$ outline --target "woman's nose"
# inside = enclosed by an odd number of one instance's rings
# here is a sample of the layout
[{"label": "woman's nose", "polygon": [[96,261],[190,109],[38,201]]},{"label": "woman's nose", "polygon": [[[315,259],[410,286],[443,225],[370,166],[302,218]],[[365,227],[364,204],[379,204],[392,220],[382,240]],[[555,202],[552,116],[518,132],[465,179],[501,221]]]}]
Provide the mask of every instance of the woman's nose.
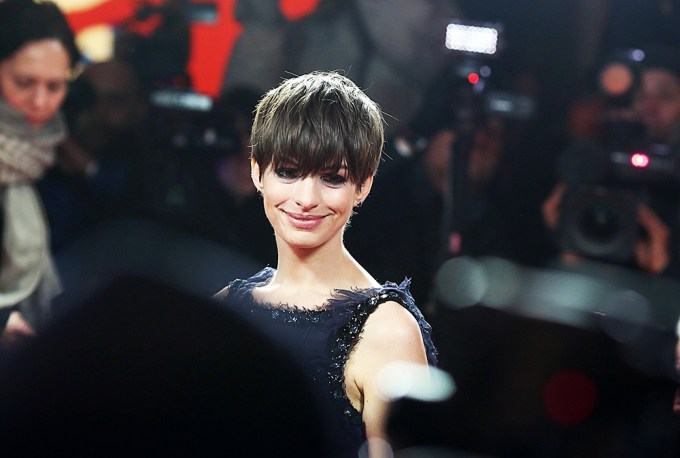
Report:
[{"label": "woman's nose", "polygon": [[47,89],[39,86],[35,89],[31,95],[31,102],[32,106],[36,109],[42,109],[46,106],[48,99],[48,94]]},{"label": "woman's nose", "polygon": [[295,203],[303,209],[307,210],[308,209],[313,208],[319,204],[319,192],[317,180],[312,176],[301,178],[296,184],[294,197]]}]

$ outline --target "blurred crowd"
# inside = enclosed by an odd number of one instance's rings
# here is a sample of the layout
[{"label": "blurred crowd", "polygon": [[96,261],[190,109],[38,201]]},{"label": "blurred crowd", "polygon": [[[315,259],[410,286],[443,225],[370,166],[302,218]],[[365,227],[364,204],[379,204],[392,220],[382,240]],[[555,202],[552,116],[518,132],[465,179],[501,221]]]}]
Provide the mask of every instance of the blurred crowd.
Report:
[{"label": "blurred crowd", "polygon": [[[437,272],[445,261],[457,257],[498,257],[523,266],[585,273],[593,278],[612,277],[612,269],[640,284],[661,277],[676,281],[680,273],[680,52],[671,27],[631,44],[613,16],[597,62],[566,87],[543,87],[531,68],[475,60],[473,70],[460,75],[463,58],[422,53],[435,39],[422,31],[428,18],[461,16],[461,6],[453,2],[411,2],[410,7],[390,6],[388,17],[372,10],[379,2],[321,3],[317,13],[296,24],[283,24],[275,2],[238,1],[237,14],[245,26],[218,98],[194,93],[181,61],[174,66],[150,65],[132,38],[123,34],[111,60],[86,64],[70,82],[61,107],[65,137],[55,144],[54,163],[33,180],[49,229],[49,247],[63,292],[53,299],[57,307],[67,308],[104,285],[117,274],[133,272],[158,276],[202,297],[212,294],[230,278],[249,275],[276,261],[274,239],[250,176],[249,142],[253,111],[262,93],[286,74],[299,74],[319,66],[345,69],[380,102],[390,122],[384,157],[369,198],[355,213],[345,235],[348,250],[381,282],[409,278],[416,303],[427,313],[436,314],[434,293]],[[486,107],[495,87],[532,106],[530,111],[493,112]],[[606,62],[630,71],[630,85],[612,93],[603,78]],[[678,8],[675,2],[659,2],[657,13],[677,26]],[[490,79],[472,83],[467,77],[488,65],[495,71]],[[14,54],[0,54],[0,68],[7,68]],[[413,48],[388,45],[416,37]],[[10,213],[0,217],[6,242]],[[645,163],[628,165],[636,151]],[[157,74],[158,68],[176,68],[174,74]],[[3,82],[1,94],[8,103],[8,89]],[[422,16],[407,16],[400,11],[418,11]],[[7,186],[0,168],[0,191]],[[371,55],[357,55],[359,49],[368,49]],[[30,328],[42,327],[28,318]],[[627,79],[619,74],[613,85]]]}]

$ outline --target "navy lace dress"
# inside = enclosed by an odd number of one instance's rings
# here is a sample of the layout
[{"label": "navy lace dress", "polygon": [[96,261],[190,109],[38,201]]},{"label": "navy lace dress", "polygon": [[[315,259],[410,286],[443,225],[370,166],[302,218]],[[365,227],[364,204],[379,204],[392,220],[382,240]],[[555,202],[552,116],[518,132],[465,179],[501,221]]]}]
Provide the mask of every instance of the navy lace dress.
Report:
[{"label": "navy lace dress", "polygon": [[402,305],[414,315],[420,327],[429,363],[435,365],[437,354],[431,338],[431,328],[414,302],[408,289],[409,281],[405,280],[399,285],[389,282],[380,287],[358,290],[339,290],[320,308],[311,310],[299,308],[291,304],[263,304],[255,301],[251,293],[255,287],[268,283],[275,271],[272,267],[267,267],[249,279],[232,281],[224,291],[216,295],[228,308],[243,316],[270,337],[275,344],[284,347],[297,357],[318,391],[319,405],[331,431],[332,446],[336,456],[356,456],[358,450],[366,439],[365,430],[360,413],[351,405],[344,388],[344,368],[351,352],[358,341],[367,318],[383,302],[394,301]]}]

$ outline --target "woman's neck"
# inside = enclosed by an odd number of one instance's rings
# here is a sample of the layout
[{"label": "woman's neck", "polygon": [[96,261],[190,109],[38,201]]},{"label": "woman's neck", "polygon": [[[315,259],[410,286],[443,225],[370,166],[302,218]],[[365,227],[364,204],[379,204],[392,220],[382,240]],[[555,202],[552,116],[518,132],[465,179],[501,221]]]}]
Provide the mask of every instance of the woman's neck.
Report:
[{"label": "woman's neck", "polygon": [[296,250],[286,246],[282,247],[279,244],[277,269],[276,273],[270,284],[283,289],[291,289],[313,291],[324,294],[336,289],[363,288],[377,286],[377,282],[362,268],[341,243],[336,246],[326,246],[309,250]]}]

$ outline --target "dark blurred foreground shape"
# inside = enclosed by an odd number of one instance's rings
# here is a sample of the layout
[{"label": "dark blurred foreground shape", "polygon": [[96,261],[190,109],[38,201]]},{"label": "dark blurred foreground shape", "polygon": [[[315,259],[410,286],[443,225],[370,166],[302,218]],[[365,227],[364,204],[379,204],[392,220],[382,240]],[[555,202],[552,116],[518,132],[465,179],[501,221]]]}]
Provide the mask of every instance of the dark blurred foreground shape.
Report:
[{"label": "dark blurred foreground shape", "polygon": [[21,451],[24,456],[65,456],[140,455],[274,457],[325,456],[322,422],[310,397],[306,379],[293,369],[295,363],[248,325],[211,302],[199,299],[157,281],[136,277],[121,277],[64,315],[35,340],[29,342],[3,364],[0,380],[0,438],[3,450]]},{"label": "dark blurred foreground shape", "polygon": [[[438,309],[430,316],[434,339],[440,351],[440,367],[452,375],[456,385],[454,397],[442,403],[427,403],[405,399],[397,402],[392,412],[389,431],[394,436],[395,456],[446,457],[680,457],[680,417],[672,412],[674,393],[680,384],[673,366],[676,337],[671,316],[677,317],[679,284],[653,282],[656,295],[643,283],[637,284],[629,276],[626,284],[607,282],[604,276],[546,269],[519,269],[512,274],[516,302],[499,302],[503,271],[488,269],[497,276],[489,282],[486,296],[470,294],[475,278],[438,273]],[[647,297],[652,309],[637,315],[631,297]],[[453,296],[470,301],[456,304]],[[675,314],[661,308],[674,305]]]}]

